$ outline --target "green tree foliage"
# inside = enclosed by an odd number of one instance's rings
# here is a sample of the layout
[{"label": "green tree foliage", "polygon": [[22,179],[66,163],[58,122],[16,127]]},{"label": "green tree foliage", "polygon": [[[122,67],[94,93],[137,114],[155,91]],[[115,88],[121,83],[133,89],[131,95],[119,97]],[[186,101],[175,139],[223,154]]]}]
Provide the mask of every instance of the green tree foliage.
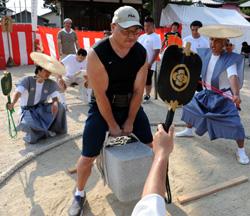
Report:
[{"label": "green tree foliage", "polygon": [[250,16],[250,8],[241,8],[241,11],[245,14]]}]

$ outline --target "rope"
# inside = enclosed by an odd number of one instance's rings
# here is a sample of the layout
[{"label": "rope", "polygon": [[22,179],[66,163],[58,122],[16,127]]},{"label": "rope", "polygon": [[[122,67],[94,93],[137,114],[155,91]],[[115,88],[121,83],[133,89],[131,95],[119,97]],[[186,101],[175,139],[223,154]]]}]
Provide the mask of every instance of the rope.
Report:
[{"label": "rope", "polygon": [[17,131],[13,117],[13,112],[15,112],[13,108],[11,111],[7,108],[7,106],[8,102],[6,105],[6,109],[8,121],[8,128],[9,134],[11,138],[15,138],[17,135]]},{"label": "rope", "polygon": [[[209,84],[204,81],[198,81],[198,82],[206,87],[210,88],[211,90],[229,99],[233,101],[233,99],[232,95],[226,92],[220,91],[222,90],[218,89],[215,87]],[[241,111],[240,104],[236,104],[235,102],[236,108],[240,111]]]},{"label": "rope", "polygon": [[62,138],[62,139],[52,143],[33,152],[31,152],[27,154],[16,162],[15,164],[11,166],[5,171],[0,174],[0,186],[8,179],[13,175],[14,175],[16,171],[17,171],[26,164],[37,157],[38,156],[56,147],[68,142],[81,136],[82,134],[81,132],[74,135],[66,136],[68,137]]}]

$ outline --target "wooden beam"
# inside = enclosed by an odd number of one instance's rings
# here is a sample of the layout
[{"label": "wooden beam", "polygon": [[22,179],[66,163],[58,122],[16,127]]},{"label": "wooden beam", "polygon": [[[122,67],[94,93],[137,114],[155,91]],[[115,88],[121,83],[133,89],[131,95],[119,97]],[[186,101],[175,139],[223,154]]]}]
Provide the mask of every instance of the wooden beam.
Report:
[{"label": "wooden beam", "polygon": [[180,204],[183,204],[191,201],[196,200],[203,197],[217,192],[230,187],[235,186],[237,185],[248,181],[248,177],[244,176],[240,176],[240,177],[235,178],[222,183],[217,184],[198,191],[194,192],[184,195],[177,197],[177,199]]}]

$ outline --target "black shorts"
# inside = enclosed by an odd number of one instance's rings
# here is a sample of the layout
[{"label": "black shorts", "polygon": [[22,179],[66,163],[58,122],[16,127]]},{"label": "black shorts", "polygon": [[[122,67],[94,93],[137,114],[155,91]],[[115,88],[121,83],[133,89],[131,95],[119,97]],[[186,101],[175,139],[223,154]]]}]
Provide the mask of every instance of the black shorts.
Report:
[{"label": "black shorts", "polygon": [[[88,113],[88,117],[86,121],[85,126],[83,133],[83,140],[82,155],[88,157],[93,157],[99,155],[100,152],[103,146],[103,141],[104,143],[106,133],[108,130],[108,126],[106,122],[99,111],[96,103],[92,103]],[[148,144],[153,141],[153,137],[151,131],[149,121],[142,107],[140,107],[137,113],[134,123],[133,128],[133,132],[138,138],[142,143]],[[128,108],[120,108],[118,109],[113,109],[113,114],[116,121],[120,126],[124,123],[127,118],[128,114]]]},{"label": "black shorts", "polygon": [[150,70],[149,68],[147,76],[146,85],[150,85],[148,86],[152,85],[152,78],[154,71],[155,70]]}]

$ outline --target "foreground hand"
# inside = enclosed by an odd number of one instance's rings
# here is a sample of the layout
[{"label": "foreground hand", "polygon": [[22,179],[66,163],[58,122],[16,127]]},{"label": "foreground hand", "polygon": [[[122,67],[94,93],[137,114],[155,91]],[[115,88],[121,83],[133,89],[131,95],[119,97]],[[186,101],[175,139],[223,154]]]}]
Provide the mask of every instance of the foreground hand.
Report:
[{"label": "foreground hand", "polygon": [[58,110],[58,103],[59,102],[55,101],[52,103],[51,110],[52,114],[55,115],[57,114]]},{"label": "foreground hand", "polygon": [[117,137],[122,135],[122,131],[120,127],[119,126],[119,125],[114,126],[116,127],[109,127],[109,132],[112,137]]},{"label": "foreground hand", "polygon": [[158,125],[158,131],[155,133],[153,141],[153,150],[155,154],[156,155],[160,155],[164,157],[169,157],[169,156],[173,149],[173,141],[174,127],[171,126],[168,133],[166,132],[165,131],[162,125]]},{"label": "foreground hand", "polygon": [[126,120],[122,127],[122,135],[127,136],[128,136],[132,133],[133,129],[133,122],[132,122],[128,120]]}]

